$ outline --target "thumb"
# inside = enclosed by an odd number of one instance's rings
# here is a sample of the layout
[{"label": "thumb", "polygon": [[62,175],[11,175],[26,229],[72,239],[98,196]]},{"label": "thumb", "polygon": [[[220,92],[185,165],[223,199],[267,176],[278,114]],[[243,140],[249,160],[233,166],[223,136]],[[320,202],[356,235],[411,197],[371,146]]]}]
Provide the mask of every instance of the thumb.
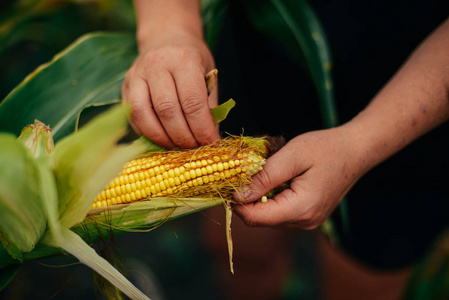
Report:
[{"label": "thumb", "polygon": [[236,201],[243,203],[250,203],[256,201],[273,189],[283,183],[304,172],[305,170],[298,169],[295,167],[296,163],[294,160],[294,154],[292,152],[291,154],[287,143],[287,145],[281,149],[272,156],[267,159],[267,161],[262,170],[252,177],[252,181],[250,185],[246,186],[240,190],[235,192],[234,197]]}]

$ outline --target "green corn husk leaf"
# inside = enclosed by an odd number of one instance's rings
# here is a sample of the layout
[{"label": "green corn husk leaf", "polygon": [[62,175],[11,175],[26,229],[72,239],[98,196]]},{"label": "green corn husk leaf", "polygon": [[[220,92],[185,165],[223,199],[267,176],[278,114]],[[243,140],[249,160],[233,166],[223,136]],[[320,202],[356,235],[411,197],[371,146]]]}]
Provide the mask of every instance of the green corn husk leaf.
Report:
[{"label": "green corn husk leaf", "polygon": [[29,150],[24,147],[13,135],[2,133],[0,136],[0,175],[0,238],[4,246],[10,255],[15,259],[22,260],[22,253],[31,251],[35,246],[45,232],[47,224],[46,220],[47,218],[40,192],[40,184],[38,176],[38,167],[36,162]]},{"label": "green corn husk leaf", "polygon": [[[0,164],[6,168],[2,168],[0,186],[1,190],[0,207],[0,227],[2,234],[2,243],[10,255],[22,261],[23,253],[32,251],[37,242],[67,251],[110,281],[132,299],[149,299],[137,289],[119,272],[100,256],[76,234],[70,230],[71,226],[84,219],[96,195],[103,187],[122,167],[124,163],[143,151],[142,144],[136,143],[128,147],[115,145],[124,134],[127,127],[127,119],[125,106],[119,105],[93,120],[81,130],[57,144],[52,155],[33,158],[30,151],[24,147],[22,143],[9,134],[0,135],[3,146]],[[4,179],[14,180],[18,182],[9,182]],[[10,272],[5,278],[11,279]],[[34,140],[38,146],[42,144]]]},{"label": "green corn husk leaf", "polygon": [[45,243],[47,243],[51,246],[62,248],[77,258],[82,263],[88,266],[106,279],[118,288],[125,294],[132,299],[141,300],[150,300],[147,296],[140,291],[125,277],[107,261],[96,253],[94,249],[89,246],[81,237],[72,231],[65,227],[61,226],[59,231],[52,234],[51,238],[45,239]]},{"label": "green corn husk leaf", "polygon": [[141,144],[135,143],[132,147],[115,145],[119,139],[125,135],[127,127],[127,117],[122,107],[118,106],[97,118],[73,135],[66,137],[56,145],[53,155],[55,176],[58,187],[59,201],[59,211],[61,215],[61,224],[69,228],[83,220],[95,197],[115,174],[119,172],[124,164],[132,157],[142,153],[144,149]]},{"label": "green corn husk leaf", "polygon": [[101,234],[100,239],[109,237],[111,232],[115,235],[127,232],[140,231],[147,231],[157,227],[168,221],[212,207],[223,204],[224,199],[216,197],[204,198],[184,198],[162,197],[157,197],[150,200],[136,202],[126,205],[117,205],[108,210],[100,209],[96,209],[92,210],[84,221],[73,228],[74,230],[82,235],[94,235]]},{"label": "green corn husk leaf", "polygon": [[226,119],[227,116],[231,109],[235,106],[235,102],[233,99],[229,99],[229,100],[216,107],[211,109],[211,113],[214,121],[214,124],[217,125]]},{"label": "green corn husk leaf", "polygon": [[116,145],[119,139],[126,133],[127,119],[123,105],[118,105],[96,118],[75,134],[67,137],[56,145],[53,156],[55,180],[60,199],[58,212],[59,220],[52,226],[42,242],[50,246],[62,248],[76,257],[84,264],[88,266],[109,281],[132,299],[149,299],[136,288],[116,269],[100,256],[78,235],[69,229],[84,219],[92,204],[94,198],[111,179],[116,174],[120,171],[125,162],[143,152],[143,145],[138,143],[131,145]]}]

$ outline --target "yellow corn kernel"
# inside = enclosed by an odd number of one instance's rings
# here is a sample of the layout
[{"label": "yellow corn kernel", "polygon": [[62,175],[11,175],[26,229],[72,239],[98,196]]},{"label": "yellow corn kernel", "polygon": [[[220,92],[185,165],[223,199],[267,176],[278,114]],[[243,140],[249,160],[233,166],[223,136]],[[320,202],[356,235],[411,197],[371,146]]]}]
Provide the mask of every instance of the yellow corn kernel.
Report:
[{"label": "yellow corn kernel", "polygon": [[208,174],[212,174],[214,172],[211,166],[209,165],[207,166],[206,167],[206,171]]},{"label": "yellow corn kernel", "polygon": [[135,181],[134,175],[133,174],[129,174],[128,177],[128,179],[130,183],[134,183]]}]

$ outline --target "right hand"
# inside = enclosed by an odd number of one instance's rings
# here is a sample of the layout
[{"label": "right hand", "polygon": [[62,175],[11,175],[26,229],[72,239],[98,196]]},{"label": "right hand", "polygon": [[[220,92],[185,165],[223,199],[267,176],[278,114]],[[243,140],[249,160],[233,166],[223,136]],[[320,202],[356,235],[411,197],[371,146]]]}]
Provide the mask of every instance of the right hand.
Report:
[{"label": "right hand", "polygon": [[[234,205],[234,210],[248,226],[277,226],[282,225],[307,230],[316,228],[324,223],[345,195],[355,183],[372,165],[366,156],[366,151],[360,150],[358,143],[361,139],[359,131],[346,124],[335,128],[310,132],[302,134],[293,139],[272,156],[268,158],[262,170],[252,178],[252,182],[244,191],[236,192],[235,199],[244,205]],[[289,182],[290,186],[265,203],[258,201],[261,197],[284,182]]]},{"label": "right hand", "polygon": [[218,131],[218,127],[214,125],[209,108],[217,106],[217,88],[208,97],[205,78],[206,73],[214,69],[215,65],[212,55],[204,41],[189,33],[178,29],[167,29],[165,32],[161,32],[144,45],[140,44],[140,55],[127,73],[122,88],[122,100],[131,104],[131,125],[137,134],[142,134],[158,144],[166,148],[191,148],[210,143],[220,138]]}]

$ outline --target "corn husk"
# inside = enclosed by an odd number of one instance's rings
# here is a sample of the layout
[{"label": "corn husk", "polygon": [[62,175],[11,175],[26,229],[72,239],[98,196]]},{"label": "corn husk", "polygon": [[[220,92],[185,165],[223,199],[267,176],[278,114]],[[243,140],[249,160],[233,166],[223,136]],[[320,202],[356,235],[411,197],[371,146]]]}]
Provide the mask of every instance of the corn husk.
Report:
[{"label": "corn husk", "polygon": [[[11,258],[17,262],[44,257],[62,252],[70,253],[109,281],[132,299],[149,299],[119,272],[88,245],[92,242],[116,234],[143,229],[147,230],[158,226],[171,219],[224,203],[225,199],[220,197],[192,198],[154,198],[150,201],[139,202],[100,212],[91,212],[90,208],[95,197],[103,188],[121,169],[125,163],[143,152],[154,150],[160,151],[162,149],[150,141],[141,139],[131,144],[118,144],[119,139],[126,133],[127,119],[124,106],[119,105],[95,119],[76,133],[68,136],[52,147],[53,142],[46,127],[38,122],[23,131],[23,135],[17,141],[13,135],[0,133],[0,142],[5,146],[0,149],[0,212],[0,239],[10,258],[0,258],[0,268],[6,268],[11,262]],[[232,100],[212,112],[219,122],[234,104]],[[95,236],[90,233],[97,232]]]}]

